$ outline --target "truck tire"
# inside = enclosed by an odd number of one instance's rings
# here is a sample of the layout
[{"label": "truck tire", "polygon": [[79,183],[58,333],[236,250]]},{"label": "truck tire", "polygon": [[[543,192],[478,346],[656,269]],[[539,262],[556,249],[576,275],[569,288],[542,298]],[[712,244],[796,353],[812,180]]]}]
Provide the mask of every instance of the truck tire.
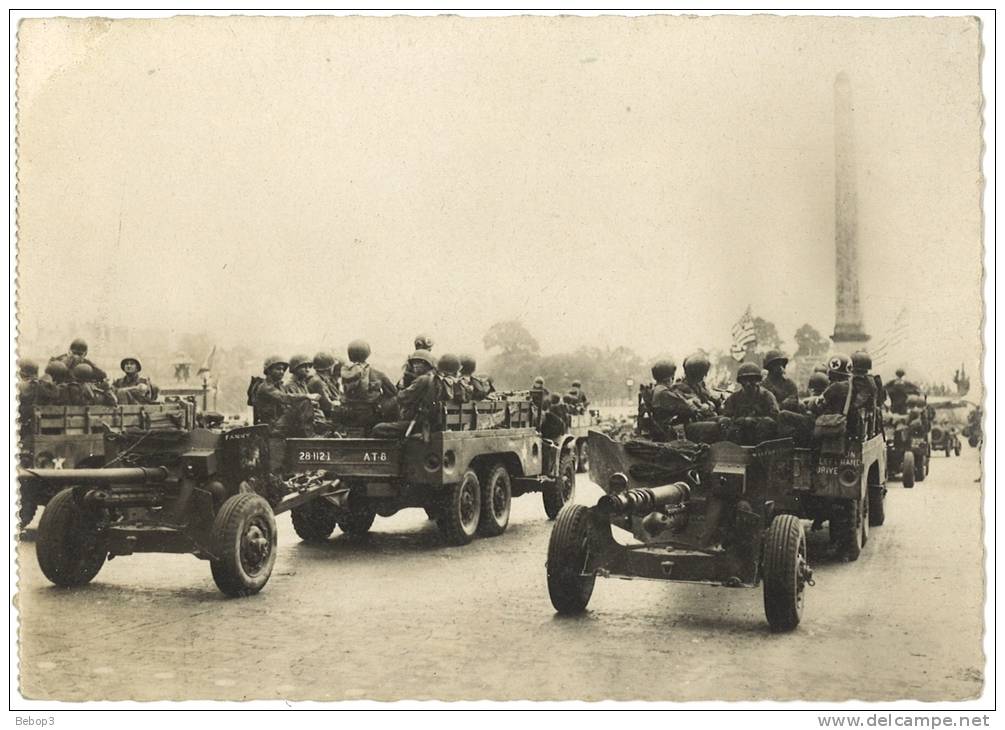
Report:
[{"label": "truck tire", "polygon": [[469,469],[464,474],[460,482],[446,487],[443,501],[437,521],[438,527],[449,544],[456,545],[469,544],[476,534],[481,513],[481,487],[477,474]]},{"label": "truck tire", "polygon": [[902,464],[902,483],[905,488],[913,488],[915,483],[915,458],[913,452],[908,451],[904,453]]},{"label": "truck tire", "polygon": [[542,491],[542,497],[545,511],[549,520],[554,520],[564,505],[573,501],[575,495],[576,475],[575,457],[570,453],[562,457],[559,467],[559,475],[557,479],[546,483]]},{"label": "truck tire", "polygon": [[354,539],[360,539],[366,536],[369,532],[372,526],[376,516],[375,512],[368,508],[357,508],[340,514],[338,518],[338,525],[347,537]]},{"label": "truck tire", "polygon": [[477,532],[481,535],[489,537],[501,535],[507,529],[510,517],[512,496],[511,480],[504,464],[495,463],[478,476],[481,484],[481,506]]},{"label": "truck tire", "polygon": [[107,554],[96,517],[76,502],[72,488],[63,490],[51,498],[39,522],[36,555],[39,566],[46,578],[58,586],[73,587],[87,584],[97,575],[106,560]]},{"label": "truck tire", "polygon": [[337,525],[338,515],[333,505],[324,498],[314,500],[291,511],[291,520],[294,531],[304,542],[313,543],[322,543],[327,541]]},{"label": "truck tire", "polygon": [[853,500],[847,503],[845,514],[840,518],[835,527],[835,521],[831,519],[831,531],[837,530],[836,534],[831,534],[836,541],[842,554],[846,557],[849,562],[853,562],[858,559],[867,540],[867,534],[868,516],[863,514],[868,508],[863,509],[863,504],[869,504],[860,500]]},{"label": "truck tire", "polygon": [[807,550],[805,534],[801,523],[795,515],[783,514],[777,516],[771,523],[766,534],[762,568],[763,572],[763,596],[765,615],[772,630],[778,632],[794,630],[800,622],[803,610],[807,570]]},{"label": "truck tire", "polygon": [[216,516],[213,527],[214,557],[210,562],[212,576],[218,588],[225,594],[233,597],[246,596],[258,593],[268,582],[275,562],[277,549],[277,528],[272,510],[265,498],[253,493],[240,493],[230,497],[224,502]]},{"label": "truck tire", "polygon": [[954,452],[955,456],[959,457],[961,454],[962,447],[961,446],[961,441],[957,440],[954,447]]},{"label": "truck tire", "polygon": [[589,457],[588,442],[585,438],[578,442],[577,449],[576,472],[579,473],[588,473],[589,469]]},{"label": "truck tire", "polygon": [[561,510],[553,527],[549,542],[546,570],[549,595],[554,609],[561,614],[575,614],[585,610],[594,590],[596,575],[583,575],[589,556],[589,510],[585,505],[569,504]]},{"label": "truck tire", "polygon": [[870,486],[868,491],[869,505],[868,512],[870,526],[883,526],[885,519],[885,489],[881,486]]},{"label": "truck tire", "polygon": [[929,471],[929,457],[926,455],[922,455],[919,459],[915,458],[915,481],[919,483],[924,481]]}]

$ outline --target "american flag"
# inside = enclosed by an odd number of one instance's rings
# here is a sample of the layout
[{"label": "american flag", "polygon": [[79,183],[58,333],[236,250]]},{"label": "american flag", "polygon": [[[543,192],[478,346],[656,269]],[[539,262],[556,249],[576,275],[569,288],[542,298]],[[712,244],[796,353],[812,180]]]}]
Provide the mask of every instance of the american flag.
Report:
[{"label": "american flag", "polygon": [[754,322],[751,313],[750,306],[736,324],[732,327],[733,343],[730,352],[733,358],[738,362],[742,362],[746,353],[747,346],[756,342],[756,336],[754,328]]}]

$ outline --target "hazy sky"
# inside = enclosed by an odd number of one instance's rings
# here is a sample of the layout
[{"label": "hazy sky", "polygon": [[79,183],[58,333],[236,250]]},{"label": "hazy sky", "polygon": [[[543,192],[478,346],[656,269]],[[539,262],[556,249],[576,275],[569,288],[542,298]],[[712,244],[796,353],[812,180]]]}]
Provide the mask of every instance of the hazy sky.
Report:
[{"label": "hazy sky", "polygon": [[478,351],[484,330],[500,319],[519,317],[551,353],[585,344],[629,345],[644,355],[728,347],[730,327],[749,304],[788,338],[806,320],[829,334],[834,319],[833,80],[842,69],[851,78],[858,166],[862,294],[866,327],[878,339],[903,305],[908,307],[912,335],[894,358],[947,381],[961,360],[978,372],[981,269],[979,27],[970,19],[718,18],[325,19],[193,18],[138,21],[24,21],[19,31],[19,314],[26,323],[94,314],[126,324],[218,332],[222,342],[302,339],[304,350],[365,335],[377,350],[404,351],[415,332],[428,331],[446,348]]}]

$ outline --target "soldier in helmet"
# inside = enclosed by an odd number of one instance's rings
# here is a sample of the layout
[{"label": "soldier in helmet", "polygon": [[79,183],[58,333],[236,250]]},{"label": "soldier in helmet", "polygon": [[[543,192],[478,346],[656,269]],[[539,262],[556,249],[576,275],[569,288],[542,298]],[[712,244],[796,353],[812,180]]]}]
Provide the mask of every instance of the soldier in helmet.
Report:
[{"label": "soldier in helmet", "polygon": [[493,393],[495,390],[491,379],[485,376],[475,375],[476,365],[476,359],[470,355],[460,355],[460,376],[462,384],[468,391],[470,400],[478,401],[483,400]]},{"label": "soldier in helmet", "polygon": [[289,359],[289,371],[291,376],[289,381],[285,386],[286,393],[306,395],[309,391],[307,385],[311,375],[312,361],[306,354],[296,354]]},{"label": "soldier in helmet", "polygon": [[286,437],[311,437],[315,435],[314,426],[314,404],[319,398],[316,394],[294,392],[290,393],[283,384],[283,378],[289,366],[288,362],[280,356],[271,356],[265,360],[263,368],[265,379],[255,390],[253,396],[254,422],[268,424],[271,434]]},{"label": "soldier in helmet", "polygon": [[804,410],[807,414],[814,416],[819,415],[822,410],[822,396],[830,382],[826,374],[814,371],[810,376],[808,383],[809,396],[801,399],[801,403]]},{"label": "soldier in helmet", "polygon": [[684,371],[684,378],[676,382],[673,387],[678,394],[699,406],[699,412],[694,416],[707,417],[713,416],[717,413],[720,403],[713,396],[705,381],[707,375],[712,364],[703,353],[696,353],[685,358],[683,365]]},{"label": "soldier in helmet", "polygon": [[38,379],[38,365],[34,361],[26,359],[19,363],[17,390],[19,425],[21,437],[33,432],[34,424],[34,406],[56,403],[58,394],[55,386],[51,383]]},{"label": "soldier in helmet", "polygon": [[657,441],[672,440],[675,435],[674,426],[683,426],[700,415],[702,411],[700,403],[696,400],[684,395],[675,387],[674,378],[676,371],[676,363],[672,360],[666,359],[655,362],[651,369],[652,375],[655,382],[648,396],[651,416],[650,438]]},{"label": "soldier in helmet", "polygon": [[[402,375],[397,385],[397,389],[400,390],[409,386],[415,378],[415,374],[411,369],[411,357],[406,360],[402,370]],[[422,351],[431,352],[433,345],[433,340],[428,335],[420,334],[414,338],[414,351]]]},{"label": "soldier in helmet", "polygon": [[[870,407],[874,407],[875,399],[874,385],[871,379],[861,376],[855,377],[852,358],[844,354],[835,354],[829,361],[829,385],[822,395],[821,414],[844,414],[847,418],[849,432],[857,433],[855,424],[859,422],[859,413],[866,413]],[[863,363],[860,359],[859,364],[860,371]]]},{"label": "soldier in helmet", "polygon": [[86,364],[92,369],[94,378],[99,381],[107,379],[107,374],[87,358],[88,348],[87,344],[83,339],[77,338],[71,342],[68,352],[53,359],[66,365],[67,369],[72,372],[73,368],[79,364]]},{"label": "soldier in helmet", "polygon": [[788,363],[788,358],[781,352],[777,350],[771,350],[764,356],[763,365],[768,374],[761,386],[770,391],[781,409],[798,410],[798,389],[795,383],[785,375],[785,368]]},{"label": "soldier in helmet", "polygon": [[50,360],[45,369],[45,378],[42,382],[46,382],[50,385],[46,390],[46,403],[56,405],[69,405],[69,384],[72,379],[69,370],[63,362],[56,360]]},{"label": "soldier in helmet", "polygon": [[438,385],[438,399],[444,402],[464,403],[468,401],[469,395],[461,380],[460,373],[461,364],[458,356],[451,353],[445,353],[438,360],[436,366],[436,378]]},{"label": "soldier in helmet", "polygon": [[354,340],[348,345],[347,352],[350,364],[342,369],[343,397],[346,402],[378,404],[385,398],[393,398],[397,391],[386,375],[371,366],[367,361],[371,353],[369,344],[363,340]]},{"label": "soldier in helmet", "polygon": [[139,375],[142,369],[141,361],[134,357],[128,357],[121,360],[120,368],[125,375],[113,381],[112,385],[119,401],[124,404],[137,404],[154,403],[158,395],[158,388],[147,378]]},{"label": "soldier in helmet", "polygon": [[723,406],[723,414],[733,419],[748,418],[777,418],[779,409],[777,401],[772,392],[761,386],[763,378],[761,370],[755,363],[744,363],[739,367],[736,378],[742,389],[731,394],[726,400]]},{"label": "soldier in helmet", "polygon": [[583,388],[580,380],[573,380],[571,386],[569,395],[574,397],[577,403],[577,413],[584,413],[588,410],[589,400]]},{"label": "soldier in helmet", "polygon": [[318,352],[313,359],[314,374],[309,378],[307,385],[308,392],[319,394],[319,406],[326,417],[331,418],[341,401],[341,387],[338,373],[341,369],[341,363],[329,352]]},{"label": "soldier in helmet", "polygon": [[435,376],[436,362],[428,350],[418,349],[408,357],[408,367],[413,376],[410,385],[396,393],[395,400],[398,419],[377,423],[373,428],[371,436],[381,438],[392,438],[410,434],[416,432],[416,427],[431,426],[432,406],[436,398]]},{"label": "soldier in helmet", "polygon": [[530,389],[529,394],[532,405],[533,418],[536,422],[550,406],[551,399],[549,390],[545,387],[545,379],[541,376],[536,376]]}]

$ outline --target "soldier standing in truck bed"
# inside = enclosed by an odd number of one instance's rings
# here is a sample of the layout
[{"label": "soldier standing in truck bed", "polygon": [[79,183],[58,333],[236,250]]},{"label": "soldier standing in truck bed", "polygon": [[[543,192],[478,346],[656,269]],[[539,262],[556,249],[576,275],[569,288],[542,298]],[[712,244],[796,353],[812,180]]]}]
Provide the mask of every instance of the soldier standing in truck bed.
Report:
[{"label": "soldier standing in truck bed", "polygon": [[341,386],[338,375],[335,371],[337,365],[340,372],[341,364],[330,352],[317,352],[313,359],[314,374],[310,377],[307,383],[307,392],[319,394],[319,406],[326,417],[331,418],[336,408],[342,401]]},{"label": "soldier standing in truck bed", "polygon": [[788,378],[784,372],[789,360],[779,350],[771,350],[764,357],[763,366],[768,374],[761,384],[763,388],[771,392],[780,408],[790,410],[798,410],[798,388],[795,382]]}]

